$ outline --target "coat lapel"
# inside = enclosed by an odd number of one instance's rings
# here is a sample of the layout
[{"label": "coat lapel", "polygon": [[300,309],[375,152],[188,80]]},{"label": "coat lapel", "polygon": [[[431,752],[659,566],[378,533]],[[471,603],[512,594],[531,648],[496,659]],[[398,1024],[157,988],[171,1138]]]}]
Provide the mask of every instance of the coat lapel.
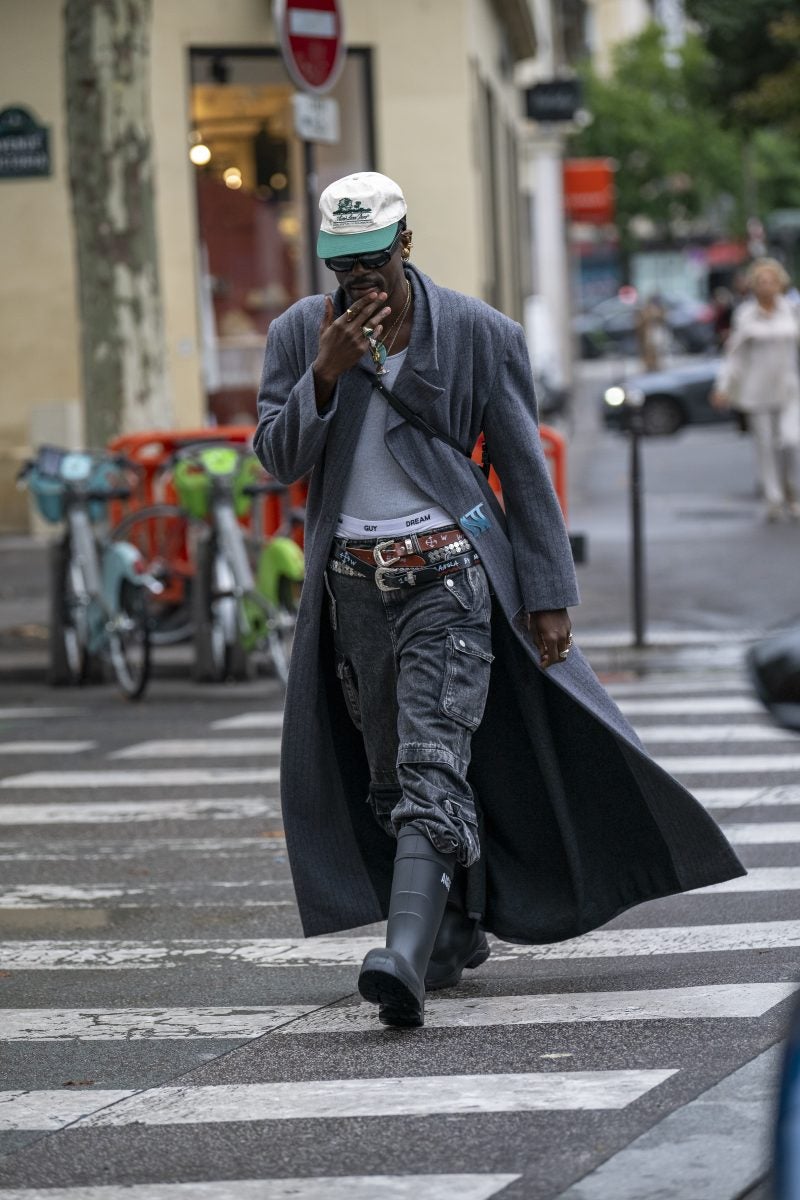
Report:
[{"label": "coat lapel", "polygon": [[[393,390],[411,408],[427,419],[434,413],[437,402],[444,393],[438,364],[437,337],[440,305],[435,286],[414,268],[407,268],[414,299],[414,311],[409,349],[401,368]],[[390,406],[386,429],[387,434],[405,423],[404,418]]]}]

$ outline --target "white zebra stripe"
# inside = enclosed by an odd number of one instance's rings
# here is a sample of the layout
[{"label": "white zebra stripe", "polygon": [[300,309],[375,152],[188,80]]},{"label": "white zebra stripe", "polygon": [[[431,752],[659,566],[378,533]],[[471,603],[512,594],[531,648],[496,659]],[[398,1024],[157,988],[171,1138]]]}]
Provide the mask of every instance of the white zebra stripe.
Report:
[{"label": "white zebra stripe", "polygon": [[616,703],[627,716],[663,715],[727,715],[760,715],[765,718],[765,710],[756,700],[749,696],[675,696],[671,698],[630,698],[619,696]]},{"label": "white zebra stripe", "polygon": [[800,842],[800,822],[761,822],[723,825],[721,829],[730,842],[737,845],[791,844]]},{"label": "white zebra stripe", "polygon": [[[85,1009],[0,1009],[0,1041],[110,1041],[210,1039],[253,1039],[275,1029],[286,1035],[313,1033],[336,1034],[377,1030],[374,1006],[360,1003],[337,1007],[291,1005],[259,1008]],[[661,1020],[730,1019],[759,1017],[794,994],[797,984],[782,982],[690,986],[667,989],[528,995],[466,997],[455,1000],[432,996],[426,1001],[426,1028],[449,1028]]]},{"label": "white zebra stripe", "polygon": [[217,720],[211,723],[211,729],[221,731],[233,731],[255,729],[278,729],[282,727],[283,721],[283,713],[272,711],[254,711],[244,713],[236,716]]},{"label": "white zebra stripe", "polygon": [[676,678],[675,674],[667,675],[650,675],[640,679],[619,681],[612,679],[605,683],[606,690],[614,697],[648,697],[661,698],[676,695],[680,697],[694,695],[718,696],[722,693],[737,693],[752,699],[752,691],[745,681],[739,676],[732,678],[728,675],[718,678],[707,675],[697,678],[680,676]]},{"label": "white zebra stripe", "polygon": [[709,894],[751,893],[788,891],[800,889],[800,867],[769,867],[749,868],[747,875],[732,879],[725,882],[694,890],[690,895]]},{"label": "white zebra stripe", "polygon": [[97,743],[93,741],[52,741],[43,740],[39,741],[30,741],[0,742],[0,755],[39,755],[76,754],[96,748]]},{"label": "white zebra stripe", "polygon": [[36,720],[66,716],[72,716],[85,715],[86,709],[75,707],[32,707],[19,706],[15,707],[0,707],[0,719],[6,720],[27,719]]},{"label": "white zebra stripe", "polygon": [[157,740],[147,741],[129,746],[108,754],[110,759],[208,758],[265,757],[274,757],[280,754],[280,738],[207,739]]},{"label": "white zebra stripe", "polygon": [[689,745],[699,743],[748,743],[767,742],[796,743],[797,735],[767,725],[749,724],[639,726],[638,734],[647,746],[662,743],[672,743]]},{"label": "white zebra stripe", "polygon": [[233,768],[209,766],[201,769],[189,768],[171,768],[144,770],[48,771],[34,772],[0,779],[0,789],[37,789],[163,787],[183,786],[191,787],[239,784],[276,783],[280,780],[278,767],[256,768]]},{"label": "white zebra stripe", "polygon": [[258,836],[244,837],[193,838],[189,837],[138,838],[131,836],[119,842],[92,843],[88,846],[85,839],[60,838],[54,841],[45,841],[38,837],[30,841],[25,839],[0,841],[0,862],[92,862],[106,860],[119,861],[145,857],[153,854],[215,856],[219,859],[245,856],[285,847],[285,837],[274,831],[266,831]]},{"label": "white zebra stripe", "polygon": [[[279,886],[290,891],[289,883],[278,880],[238,881],[203,881],[199,886],[197,882],[169,883],[84,885],[19,884],[0,889],[0,909],[77,908],[107,907],[124,908],[165,907],[169,908],[234,907],[238,909],[258,907],[294,907],[294,900],[247,896],[247,891]],[[202,887],[202,896],[196,896],[198,886]]]},{"label": "white zebra stripe", "polygon": [[489,1200],[522,1176],[512,1174],[458,1174],[416,1175],[329,1176],[173,1183],[151,1183],[139,1185],[114,1185],[0,1190],[0,1200],[318,1200],[324,1196],[325,1200],[389,1200],[452,1200]]},{"label": "white zebra stripe", "polygon": [[692,788],[692,792],[699,802],[709,809],[746,807],[750,809],[763,806],[787,806],[800,805],[800,786],[787,785],[774,787],[730,787]]},{"label": "white zebra stripe", "polygon": [[[0,943],[0,969],[17,970],[89,969],[96,970],[146,969],[190,963],[211,966],[236,963],[259,967],[360,965],[367,950],[379,944],[381,937],[372,936],[266,939],[239,939],[232,941],[205,939],[81,941],[56,940],[14,941]],[[567,941],[545,945],[515,945],[499,942],[493,945],[493,961],[528,960],[564,960],[781,949],[800,947],[800,920],[788,920],[729,924],[597,930]]]},{"label": "white zebra stripe", "polygon": [[179,820],[228,820],[256,817],[281,818],[279,801],[260,798],[193,799],[137,802],[125,800],[101,802],[80,802],[0,805],[0,826],[32,826],[70,824],[116,824]]},{"label": "white zebra stripe", "polygon": [[667,771],[674,775],[717,774],[770,774],[800,770],[800,754],[787,753],[766,755],[710,755],[657,757],[656,761]]},{"label": "white zebra stripe", "polygon": [[346,1079],[188,1087],[180,1086],[157,1087],[141,1092],[87,1090],[77,1093],[50,1090],[0,1093],[0,1130],[55,1130],[69,1125],[78,1129],[138,1126],[171,1126],[187,1124],[432,1115],[622,1109],[677,1073],[676,1068],[620,1070]]}]

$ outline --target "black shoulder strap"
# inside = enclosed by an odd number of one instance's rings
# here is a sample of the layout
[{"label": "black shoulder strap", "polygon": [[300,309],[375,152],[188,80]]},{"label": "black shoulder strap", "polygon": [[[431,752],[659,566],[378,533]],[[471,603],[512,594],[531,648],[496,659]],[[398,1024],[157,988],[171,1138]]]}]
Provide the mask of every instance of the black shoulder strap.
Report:
[{"label": "black shoulder strap", "polygon": [[[372,385],[401,416],[410,424],[424,433],[429,437],[435,438],[445,443],[471,461],[471,454],[463,449],[461,445],[447,434],[434,428],[419,415],[408,407],[404,402],[382,383],[379,377],[365,368],[361,367],[362,372],[369,378]],[[488,476],[489,462],[488,450],[484,438],[482,466],[484,473]]]}]

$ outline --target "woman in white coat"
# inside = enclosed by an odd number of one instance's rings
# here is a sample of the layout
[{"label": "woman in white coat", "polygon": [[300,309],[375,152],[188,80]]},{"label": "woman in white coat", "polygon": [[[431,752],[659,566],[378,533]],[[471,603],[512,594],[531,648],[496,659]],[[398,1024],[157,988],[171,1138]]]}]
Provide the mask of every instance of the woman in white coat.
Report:
[{"label": "woman in white coat", "polygon": [[773,259],[764,258],[755,261],[748,276],[752,294],[735,312],[722,370],[717,380],[712,400],[716,407],[732,407],[744,413],[755,443],[760,484],[767,504],[766,517],[771,522],[780,520],[785,513],[791,519],[800,521],[800,510],[794,480],[795,452],[800,440],[800,321],[796,307],[783,296],[790,280],[780,263]]}]

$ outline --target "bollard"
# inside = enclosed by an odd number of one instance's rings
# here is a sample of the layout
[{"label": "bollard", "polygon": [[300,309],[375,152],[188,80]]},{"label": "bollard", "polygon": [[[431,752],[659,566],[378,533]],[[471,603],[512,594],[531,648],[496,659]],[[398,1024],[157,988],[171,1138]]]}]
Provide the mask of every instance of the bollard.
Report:
[{"label": "bollard", "polygon": [[641,463],[641,439],[643,435],[643,415],[641,407],[631,407],[629,420],[630,464],[629,484],[630,490],[632,610],[633,616],[633,644],[637,649],[646,646],[646,595],[643,526],[643,485]]}]

